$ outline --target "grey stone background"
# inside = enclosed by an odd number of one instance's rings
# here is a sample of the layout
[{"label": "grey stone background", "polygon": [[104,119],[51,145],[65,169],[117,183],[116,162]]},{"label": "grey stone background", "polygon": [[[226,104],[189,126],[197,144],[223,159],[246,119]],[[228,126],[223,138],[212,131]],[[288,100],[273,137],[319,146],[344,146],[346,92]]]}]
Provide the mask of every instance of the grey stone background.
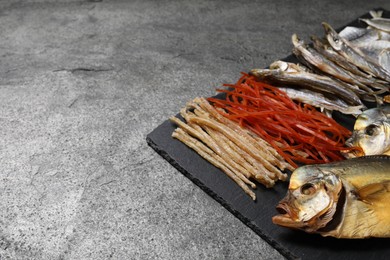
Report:
[{"label": "grey stone background", "polygon": [[241,71],[267,66],[273,61],[291,54],[290,36],[295,33],[307,40],[311,34],[323,36],[321,22],[326,21],[335,27],[340,27],[375,7],[390,9],[389,0],[373,1],[360,0],[340,1],[224,1],[220,0],[212,1],[101,1],[11,1],[1,0],[0,6],[0,259],[283,259],[281,255],[247,227],[165,161],[146,144],[145,136],[195,96],[211,96],[222,83],[231,83],[238,79]]}]

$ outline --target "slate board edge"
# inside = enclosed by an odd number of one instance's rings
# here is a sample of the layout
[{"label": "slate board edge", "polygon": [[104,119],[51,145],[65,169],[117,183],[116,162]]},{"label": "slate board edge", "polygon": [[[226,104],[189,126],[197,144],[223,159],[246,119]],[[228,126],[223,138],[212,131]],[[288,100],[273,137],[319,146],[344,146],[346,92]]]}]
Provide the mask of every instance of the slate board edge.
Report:
[{"label": "slate board edge", "polygon": [[252,223],[249,219],[242,215],[239,211],[235,210],[221,197],[216,193],[209,188],[185,169],[178,164],[175,160],[170,157],[168,153],[158,147],[158,146],[148,135],[146,139],[149,146],[153,149],[163,158],[179,171],[186,177],[192,181],[196,185],[225,208],[257,234],[262,238],[285,257],[289,259],[298,259],[300,258],[294,255],[287,249],[282,246],[271,237],[265,234],[262,230]]},{"label": "slate board edge", "polygon": [[[267,235],[247,218],[242,215],[239,211],[235,210],[221,197],[216,193],[209,188],[203,183],[198,179],[196,178],[177,163],[174,159],[170,157],[168,153],[158,147],[158,145],[149,137],[153,131],[147,135],[146,140],[149,146],[153,149],[163,158],[167,161],[175,168],[191,181],[219,203],[241,221],[251,229],[274,248],[285,257],[288,259],[299,259],[301,258],[291,253],[289,250]],[[341,27],[336,30],[338,32],[361,18],[369,16],[369,12],[365,14],[361,15],[355,20]],[[291,61],[291,59],[295,59],[294,55],[290,55],[282,59],[286,61]],[[371,9],[371,10],[388,12],[387,11],[381,7]],[[154,131],[155,131],[159,128],[157,127]]]}]

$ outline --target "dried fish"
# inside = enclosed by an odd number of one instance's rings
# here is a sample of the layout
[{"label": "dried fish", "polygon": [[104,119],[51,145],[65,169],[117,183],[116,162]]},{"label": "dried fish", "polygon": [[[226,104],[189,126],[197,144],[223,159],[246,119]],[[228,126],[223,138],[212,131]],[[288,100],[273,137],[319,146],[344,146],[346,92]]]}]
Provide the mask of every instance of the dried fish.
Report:
[{"label": "dried fish", "polygon": [[310,89],[335,95],[350,105],[356,106],[357,105],[362,105],[360,98],[355,93],[338,82],[326,76],[323,76],[300,69],[300,67],[292,63],[277,61],[270,65],[270,69],[253,69],[250,73],[259,79],[278,84],[298,86],[303,88]]},{"label": "dried fish", "polygon": [[321,93],[305,89],[299,89],[279,87],[279,89],[285,92],[291,99],[299,101],[322,109],[323,110],[332,112],[333,111],[338,111],[344,114],[359,115],[364,107],[363,105],[355,106],[350,106],[342,100],[336,98],[332,98],[328,97]]},{"label": "dried fish", "polygon": [[285,198],[280,201],[277,207],[279,214],[272,218],[273,222],[278,225],[290,228],[302,230],[309,233],[315,233],[331,237],[353,239],[375,237],[390,237],[390,203],[390,156],[370,156],[351,159],[333,163],[318,165],[308,165],[300,167],[292,173],[288,190]]},{"label": "dried fish", "polygon": [[383,49],[379,55],[379,60],[378,60],[380,65],[386,70],[390,72],[390,49]]},{"label": "dried fish", "polygon": [[386,64],[381,64],[381,56],[384,51],[386,51],[390,50],[390,41],[382,40],[376,40],[378,41],[368,42],[364,44],[363,44],[358,47],[363,53],[371,59],[376,61],[381,66],[386,69],[383,65],[385,65]]},{"label": "dried fish", "polygon": [[[369,93],[368,97],[362,98],[369,102],[378,101],[378,97],[375,95],[375,100],[371,100],[371,95],[376,94],[378,95],[388,91],[388,82],[375,78],[368,74],[362,71],[357,67],[341,55],[335,51],[333,49],[326,40],[323,41],[313,35],[311,38],[313,42],[314,47],[317,51],[336,64],[341,67],[350,72],[353,78],[354,78],[363,84],[370,87],[370,88],[374,89],[374,93]],[[383,55],[383,60],[380,62],[383,63],[382,67],[385,68],[387,67],[385,58],[385,54],[384,54],[380,54],[380,60]],[[366,89],[364,89],[369,92],[371,90]]]},{"label": "dried fish", "polygon": [[358,117],[354,125],[354,130],[352,135],[346,142],[347,145],[352,147],[353,146],[362,148],[358,151],[353,151],[346,154],[346,157],[352,157],[366,155],[378,155],[383,154],[390,155],[390,105],[382,105],[382,106],[366,110],[361,114]]},{"label": "dried fish", "polygon": [[311,39],[313,42],[314,47],[317,51],[336,64],[340,66],[354,74],[365,78],[372,79],[371,75],[368,74],[362,71],[357,67],[353,64],[349,62],[346,58],[338,53],[331,47],[327,41],[326,42],[321,40],[315,36],[311,36]]},{"label": "dried fish", "polygon": [[331,46],[339,53],[347,59],[347,60],[366,72],[370,74],[386,81],[390,82],[390,73],[385,70],[378,64],[365,55],[365,54],[358,49],[352,46],[347,40],[342,38],[338,34],[330,25],[326,23],[322,23],[326,33],[326,37]]},{"label": "dried fish", "polygon": [[365,42],[375,40],[377,40],[379,36],[377,30],[370,29],[357,27],[348,26],[339,32],[339,36],[347,40],[352,43],[356,43],[357,44],[361,42]]},{"label": "dried fish", "polygon": [[[294,46],[293,53],[302,61],[308,66],[316,69],[323,73],[325,73],[347,83],[353,84],[352,85],[346,84],[342,84],[346,87],[349,88],[353,91],[358,94],[372,94],[372,90],[361,82],[362,80],[364,83],[364,78],[362,79],[358,76],[356,76],[343,68],[334,63],[321,54],[298,38],[296,34],[293,34],[292,39]],[[359,87],[360,88],[365,90],[364,91],[360,91]]]},{"label": "dried fish", "polygon": [[370,26],[377,29],[382,30],[380,31],[390,32],[390,19],[386,18],[383,18],[379,17],[381,18],[363,19],[359,19],[364,22]]}]

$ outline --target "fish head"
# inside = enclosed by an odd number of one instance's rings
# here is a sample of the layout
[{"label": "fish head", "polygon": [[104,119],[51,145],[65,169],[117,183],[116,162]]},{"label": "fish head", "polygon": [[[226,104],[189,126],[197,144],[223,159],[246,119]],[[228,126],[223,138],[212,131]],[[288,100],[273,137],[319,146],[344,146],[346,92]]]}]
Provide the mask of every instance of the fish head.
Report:
[{"label": "fish head", "polygon": [[269,67],[271,68],[270,69],[278,70],[283,71],[287,71],[289,68],[289,63],[284,61],[279,60],[272,62]]},{"label": "fish head", "polygon": [[328,24],[324,22],[322,24],[324,28],[326,34],[326,38],[331,46],[334,50],[339,51],[342,49],[343,43],[341,38],[337,32]]},{"label": "fish head", "polygon": [[297,35],[298,34],[293,34],[292,37],[292,42],[295,47],[305,46],[305,45],[304,41],[300,39]]},{"label": "fish head", "polygon": [[338,198],[342,189],[342,183],[336,174],[322,170],[314,165],[310,165],[300,167],[293,172],[291,177],[287,194],[279,203],[276,208],[281,213],[272,218],[273,223],[286,227],[303,230],[307,232],[314,232],[323,227],[331,221],[336,209]]},{"label": "fish head", "polygon": [[293,63],[279,60],[272,62],[269,67],[270,67],[271,70],[277,70],[283,73],[285,72],[288,73],[298,73],[304,70],[304,68],[303,68],[298,64]]},{"label": "fish head", "polygon": [[369,109],[360,114],[357,119],[355,123],[353,132],[351,137],[346,141],[346,145],[350,147],[357,147],[361,149],[355,150],[348,153],[346,155],[347,158],[357,157],[367,155],[375,155],[386,154],[390,155],[390,106],[386,106],[377,108]]},{"label": "fish head", "polygon": [[268,77],[272,77],[272,75],[280,73],[280,71],[279,70],[271,69],[252,69],[249,73],[249,74],[254,76],[259,79],[264,80],[268,78]]}]

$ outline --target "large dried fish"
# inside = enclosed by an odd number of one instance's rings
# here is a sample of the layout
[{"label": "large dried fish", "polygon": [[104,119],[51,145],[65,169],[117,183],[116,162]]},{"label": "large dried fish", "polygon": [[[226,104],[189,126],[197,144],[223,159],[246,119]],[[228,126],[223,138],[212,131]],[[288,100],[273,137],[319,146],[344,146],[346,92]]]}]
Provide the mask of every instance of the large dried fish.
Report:
[{"label": "large dried fish", "polygon": [[318,165],[309,165],[303,166],[294,171],[291,176],[288,190],[285,198],[280,201],[277,207],[279,214],[271,218],[275,224],[289,228],[302,230],[309,233],[313,233],[340,238],[348,238],[353,239],[375,237],[390,237],[390,156],[372,156],[351,159],[333,163]]}]

